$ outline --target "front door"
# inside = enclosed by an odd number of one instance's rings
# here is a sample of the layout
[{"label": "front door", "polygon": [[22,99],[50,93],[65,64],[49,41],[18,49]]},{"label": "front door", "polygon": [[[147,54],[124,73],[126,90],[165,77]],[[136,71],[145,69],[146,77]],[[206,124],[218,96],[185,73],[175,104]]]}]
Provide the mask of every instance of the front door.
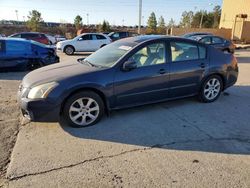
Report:
[{"label": "front door", "polygon": [[157,101],[164,99],[168,97],[169,66],[166,60],[166,48],[165,43],[160,42],[156,43],[152,43],[147,45],[143,45],[140,49],[129,58],[129,61],[135,61],[137,66],[138,67],[130,71],[126,71],[120,70],[117,71],[114,80],[114,90],[116,97],[116,106],[120,107],[136,105],[150,102]]},{"label": "front door", "polygon": [[195,43],[173,41],[169,43],[171,48],[170,51],[171,51],[170,76],[170,86],[169,95],[171,98],[175,98],[184,96],[193,95],[199,91],[199,85],[205,73],[205,71],[208,67],[208,60],[206,56],[206,48],[201,45],[198,45]]}]

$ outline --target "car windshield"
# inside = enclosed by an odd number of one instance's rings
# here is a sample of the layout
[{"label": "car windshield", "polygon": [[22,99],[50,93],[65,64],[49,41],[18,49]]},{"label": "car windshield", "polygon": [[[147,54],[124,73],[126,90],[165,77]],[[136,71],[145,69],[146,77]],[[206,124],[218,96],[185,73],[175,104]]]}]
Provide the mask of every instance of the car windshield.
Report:
[{"label": "car windshield", "polygon": [[89,63],[90,64],[94,66],[103,67],[111,67],[124,55],[137,44],[135,43],[122,42],[118,41],[120,42],[115,42],[108,45],[100,49],[86,58],[83,62]]}]

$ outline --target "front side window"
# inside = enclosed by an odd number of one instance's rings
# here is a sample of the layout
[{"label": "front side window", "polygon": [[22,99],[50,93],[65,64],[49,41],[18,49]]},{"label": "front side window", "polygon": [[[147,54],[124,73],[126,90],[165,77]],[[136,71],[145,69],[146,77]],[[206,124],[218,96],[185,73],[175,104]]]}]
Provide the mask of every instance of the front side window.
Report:
[{"label": "front side window", "polygon": [[78,39],[82,40],[92,40],[92,35],[86,34],[88,35],[84,35]]},{"label": "front side window", "polygon": [[181,42],[172,42],[170,43],[171,47],[172,62],[184,61],[195,60],[199,59],[199,54],[198,47],[195,45],[189,43]]},{"label": "front side window", "polygon": [[165,56],[165,52],[166,52],[164,43],[153,43],[155,44],[151,44],[144,47],[133,55],[131,58],[132,60],[136,62],[137,66],[137,67],[141,67],[153,65],[165,63],[166,61]]}]

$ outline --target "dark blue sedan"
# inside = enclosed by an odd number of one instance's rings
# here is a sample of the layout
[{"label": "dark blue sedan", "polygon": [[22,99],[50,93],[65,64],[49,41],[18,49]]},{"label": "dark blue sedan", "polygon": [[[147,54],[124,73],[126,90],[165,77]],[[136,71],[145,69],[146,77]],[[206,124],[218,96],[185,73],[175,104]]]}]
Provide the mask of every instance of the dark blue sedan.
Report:
[{"label": "dark blue sedan", "polygon": [[85,59],[80,59],[76,62],[48,66],[34,71],[25,76],[19,89],[20,104],[23,115],[33,121],[57,121],[62,120],[69,125],[76,127],[83,127],[92,125],[98,122],[104,113],[112,110],[158,102],[197,95],[202,102],[212,102],[219,98],[222,91],[235,84],[238,76],[238,67],[236,59],[232,54],[225,54],[218,50],[205,44],[187,39],[162,36],[143,36],[130,38],[120,40],[102,48]]},{"label": "dark blue sedan", "polygon": [[31,70],[47,65],[59,62],[59,58],[56,54],[56,50],[53,48],[34,41],[23,39],[1,38],[0,41],[0,70],[1,72],[8,71],[20,71]]}]

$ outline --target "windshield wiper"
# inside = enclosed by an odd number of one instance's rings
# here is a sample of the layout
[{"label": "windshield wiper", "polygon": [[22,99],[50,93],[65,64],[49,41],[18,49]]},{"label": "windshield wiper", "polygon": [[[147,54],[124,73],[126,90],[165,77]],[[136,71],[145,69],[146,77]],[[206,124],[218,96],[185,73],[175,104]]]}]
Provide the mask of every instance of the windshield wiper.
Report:
[{"label": "windshield wiper", "polygon": [[90,62],[84,58],[80,59],[78,59],[78,62],[87,64],[92,67],[103,68],[106,66],[98,65],[94,64]]}]

